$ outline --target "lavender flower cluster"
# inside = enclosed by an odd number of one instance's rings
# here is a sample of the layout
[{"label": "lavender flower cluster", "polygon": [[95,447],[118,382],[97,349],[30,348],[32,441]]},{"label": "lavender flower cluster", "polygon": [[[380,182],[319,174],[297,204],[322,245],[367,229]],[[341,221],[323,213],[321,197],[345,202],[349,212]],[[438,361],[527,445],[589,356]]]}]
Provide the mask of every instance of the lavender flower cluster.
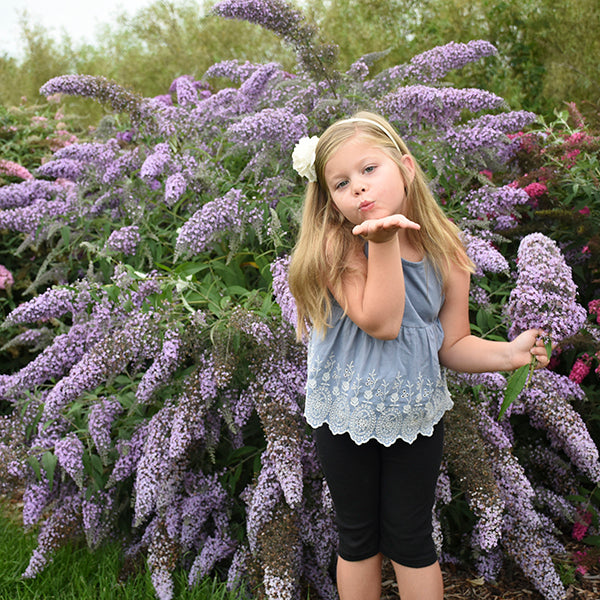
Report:
[{"label": "lavender flower cluster", "polygon": [[195,212],[192,216],[184,225],[179,232],[176,244],[177,252],[181,254],[199,254],[208,248],[225,233],[231,236],[238,237],[244,231],[247,226],[258,228],[262,222],[261,214],[257,208],[251,207],[248,211],[248,201],[241,190],[233,188],[223,196],[204,204],[202,208]]},{"label": "lavender flower cluster", "polygon": [[529,196],[522,189],[509,185],[498,187],[486,185],[468,193],[463,202],[472,218],[490,222],[495,230],[504,230],[514,228],[518,221],[517,207],[529,202]]},{"label": "lavender flower cluster", "polygon": [[286,41],[297,43],[305,42],[307,34],[312,37],[313,30],[306,22],[302,13],[292,8],[290,4],[282,0],[222,0],[215,5],[213,10],[217,15],[228,18],[248,21],[259,25],[274,32]]},{"label": "lavender flower cluster", "polygon": [[473,113],[500,108],[504,102],[502,98],[490,92],[477,89],[438,88],[419,84],[401,88],[387,95],[377,102],[377,109],[395,120],[405,123],[409,133],[427,125],[443,129],[447,128],[458,119],[462,111],[467,110]]},{"label": "lavender flower cluster", "polygon": [[112,232],[106,242],[106,249],[113,252],[120,252],[126,255],[130,255],[134,254],[137,246],[141,240],[139,232],[139,228],[136,224],[131,226],[126,226]]},{"label": "lavender flower cluster", "polygon": [[91,98],[103,104],[107,104],[115,111],[128,113],[137,123],[142,119],[141,98],[135,93],[125,89],[120,85],[104,77],[85,75],[63,75],[52,79],[42,86],[40,93],[47,97],[57,94],[64,94]]},{"label": "lavender flower cluster", "polygon": [[474,62],[497,53],[497,49],[489,42],[482,40],[474,40],[465,44],[452,42],[425,52],[412,58],[409,63],[406,75],[425,83],[433,82],[442,78],[451,70],[460,69],[470,62]]},{"label": "lavender flower cluster", "polygon": [[566,453],[574,466],[596,484],[600,482],[600,465],[598,449],[581,417],[573,408],[571,402],[584,399],[585,395],[580,386],[565,376],[552,372],[542,375],[535,373],[530,384],[522,393],[523,409],[528,415],[533,426],[545,430],[552,446]]},{"label": "lavender flower cluster", "polygon": [[556,243],[542,234],[534,233],[523,238],[519,246],[518,255],[518,273],[516,285],[510,295],[506,309],[506,313],[511,322],[508,334],[513,338],[520,332],[533,327],[541,328],[557,342],[574,334],[581,328],[587,317],[585,309],[577,301],[577,289],[572,278],[572,273]]},{"label": "lavender flower cluster", "polygon": [[505,257],[497,250],[493,246],[490,242],[472,234],[465,229],[462,232],[462,238],[468,255],[474,264],[476,268],[475,274],[480,276],[487,272],[495,273],[506,272],[509,270],[509,264]]}]

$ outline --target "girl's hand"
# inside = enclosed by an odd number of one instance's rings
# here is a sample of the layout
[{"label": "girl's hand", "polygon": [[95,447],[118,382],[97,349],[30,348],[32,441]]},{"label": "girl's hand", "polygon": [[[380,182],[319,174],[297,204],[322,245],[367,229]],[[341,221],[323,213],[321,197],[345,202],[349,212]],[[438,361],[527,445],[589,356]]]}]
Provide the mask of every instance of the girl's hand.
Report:
[{"label": "girl's hand", "polygon": [[393,239],[398,230],[406,228],[415,229],[420,229],[420,225],[410,220],[402,214],[396,214],[386,217],[375,219],[369,219],[355,226],[352,231],[354,235],[361,236],[368,241],[376,243],[382,243]]},{"label": "girl's hand", "polygon": [[522,333],[510,342],[513,349],[512,361],[515,369],[530,363],[533,355],[535,359],[535,368],[543,368],[548,366],[549,362],[544,340],[546,333],[539,329],[531,329]]}]

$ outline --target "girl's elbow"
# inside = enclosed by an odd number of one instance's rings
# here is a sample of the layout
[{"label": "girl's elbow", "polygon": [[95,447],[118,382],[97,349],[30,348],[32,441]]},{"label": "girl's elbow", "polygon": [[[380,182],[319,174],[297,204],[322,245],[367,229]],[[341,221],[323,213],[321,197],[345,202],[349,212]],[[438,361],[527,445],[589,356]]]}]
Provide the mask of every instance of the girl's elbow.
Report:
[{"label": "girl's elbow", "polygon": [[402,321],[396,322],[385,321],[365,327],[364,330],[371,336],[377,339],[389,341],[397,338],[400,332]]}]

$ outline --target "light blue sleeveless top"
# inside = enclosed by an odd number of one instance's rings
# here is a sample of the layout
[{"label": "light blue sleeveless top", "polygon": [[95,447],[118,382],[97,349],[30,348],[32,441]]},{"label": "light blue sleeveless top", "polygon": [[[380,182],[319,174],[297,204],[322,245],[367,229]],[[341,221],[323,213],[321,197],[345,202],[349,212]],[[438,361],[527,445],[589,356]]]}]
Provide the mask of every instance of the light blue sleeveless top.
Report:
[{"label": "light blue sleeveless top", "polygon": [[367,334],[345,315],[337,302],[333,300],[331,323],[324,336],[312,331],[308,348],[308,369],[305,412],[308,423],[315,428],[326,423],[334,434],[348,433],[355,443],[362,444],[373,438],[388,447],[399,438],[411,444],[419,434],[431,436],[435,425],[453,405],[446,383],[445,372],[439,364],[438,353],[445,335],[438,317],[443,301],[442,284],[435,270],[427,260],[412,262],[402,259],[405,285],[405,307],[402,324],[398,337],[393,340],[379,340]]}]

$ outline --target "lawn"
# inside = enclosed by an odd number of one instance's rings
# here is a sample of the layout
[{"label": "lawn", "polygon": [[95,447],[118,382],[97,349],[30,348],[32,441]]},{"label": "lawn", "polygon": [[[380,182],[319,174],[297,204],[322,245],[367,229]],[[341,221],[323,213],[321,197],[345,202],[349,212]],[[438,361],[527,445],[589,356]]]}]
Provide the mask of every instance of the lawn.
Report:
[{"label": "lawn", "polygon": [[[124,558],[120,547],[116,542],[92,553],[84,543],[72,544],[57,551],[54,561],[35,579],[22,580],[20,576],[26,568],[36,544],[36,535],[34,531],[25,533],[20,522],[20,510],[18,505],[2,497],[0,501],[0,586],[0,600],[115,600],[154,599],[155,595],[148,571],[141,564],[131,570],[126,578],[122,576]],[[185,572],[175,573],[176,597],[180,600],[239,600],[250,597],[242,593],[229,593],[222,582],[208,577],[192,590],[187,589]]]}]

